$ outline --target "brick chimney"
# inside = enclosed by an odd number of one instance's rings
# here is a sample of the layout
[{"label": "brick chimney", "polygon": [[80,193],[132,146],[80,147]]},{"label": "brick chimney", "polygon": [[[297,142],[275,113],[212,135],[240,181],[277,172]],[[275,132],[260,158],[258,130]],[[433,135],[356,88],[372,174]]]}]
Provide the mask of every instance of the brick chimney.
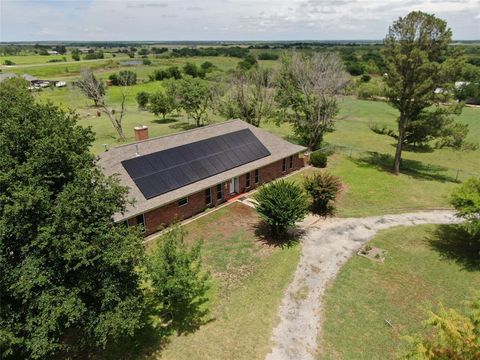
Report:
[{"label": "brick chimney", "polygon": [[135,136],[135,140],[138,141],[140,141],[145,140],[149,138],[148,131],[148,127],[143,125],[141,126],[134,127]]}]

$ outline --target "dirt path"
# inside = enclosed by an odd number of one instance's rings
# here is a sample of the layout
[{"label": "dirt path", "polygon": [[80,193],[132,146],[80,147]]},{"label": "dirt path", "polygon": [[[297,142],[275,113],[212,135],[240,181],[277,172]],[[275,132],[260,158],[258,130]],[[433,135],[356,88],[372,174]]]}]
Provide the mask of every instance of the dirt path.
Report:
[{"label": "dirt path", "polygon": [[451,211],[433,211],[362,218],[332,219],[311,224],[312,219],[306,222],[306,233],[303,239],[302,257],[297,268],[292,282],[287,289],[279,309],[279,323],[273,331],[272,340],[274,344],[272,351],[267,355],[266,360],[307,360],[316,358],[317,346],[317,338],[322,330],[318,327],[321,322],[322,299],[327,283],[334,278],[341,267],[352,254],[361,247],[363,243],[371,239],[379,230],[402,225],[408,226],[422,224],[447,224],[460,222]]}]

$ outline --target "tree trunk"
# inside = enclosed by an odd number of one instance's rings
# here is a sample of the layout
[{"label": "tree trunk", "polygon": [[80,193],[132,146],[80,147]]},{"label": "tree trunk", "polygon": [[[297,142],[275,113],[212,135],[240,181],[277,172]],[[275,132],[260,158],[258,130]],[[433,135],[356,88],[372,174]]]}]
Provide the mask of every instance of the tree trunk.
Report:
[{"label": "tree trunk", "polygon": [[123,142],[126,140],[123,130],[122,126],[117,126],[115,127],[119,136],[120,141]]},{"label": "tree trunk", "polygon": [[403,148],[404,136],[405,138],[406,120],[402,117],[400,117],[399,122],[399,131],[398,140],[396,148],[394,163],[393,168],[394,173],[397,175],[400,173],[401,159],[402,152]]}]

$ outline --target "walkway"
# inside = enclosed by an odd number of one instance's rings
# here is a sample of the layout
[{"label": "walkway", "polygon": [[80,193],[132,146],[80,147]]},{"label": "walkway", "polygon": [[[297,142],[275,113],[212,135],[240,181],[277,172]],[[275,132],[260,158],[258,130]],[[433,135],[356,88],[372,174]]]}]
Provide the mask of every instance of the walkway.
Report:
[{"label": "walkway", "polygon": [[292,282],[287,289],[279,309],[279,323],[273,331],[272,340],[274,344],[272,351],[267,355],[266,360],[312,360],[316,358],[317,346],[317,338],[320,334],[320,329],[322,310],[322,299],[326,286],[336,275],[343,264],[360,248],[362,244],[374,237],[379,230],[397,226],[407,226],[423,224],[448,224],[461,222],[452,211],[431,211],[424,212],[361,218],[334,218],[316,222],[311,218],[301,225],[308,230],[303,239],[302,257],[297,268]]}]

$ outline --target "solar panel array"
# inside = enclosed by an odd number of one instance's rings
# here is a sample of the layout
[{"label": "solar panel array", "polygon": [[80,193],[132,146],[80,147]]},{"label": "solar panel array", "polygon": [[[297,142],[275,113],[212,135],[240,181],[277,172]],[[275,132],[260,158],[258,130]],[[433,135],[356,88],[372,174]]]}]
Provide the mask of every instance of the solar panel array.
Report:
[{"label": "solar panel array", "polygon": [[248,128],[238,131],[187,144],[153,153],[122,161],[123,166],[147,200],[203,179],[265,157],[271,155],[268,150]]}]

